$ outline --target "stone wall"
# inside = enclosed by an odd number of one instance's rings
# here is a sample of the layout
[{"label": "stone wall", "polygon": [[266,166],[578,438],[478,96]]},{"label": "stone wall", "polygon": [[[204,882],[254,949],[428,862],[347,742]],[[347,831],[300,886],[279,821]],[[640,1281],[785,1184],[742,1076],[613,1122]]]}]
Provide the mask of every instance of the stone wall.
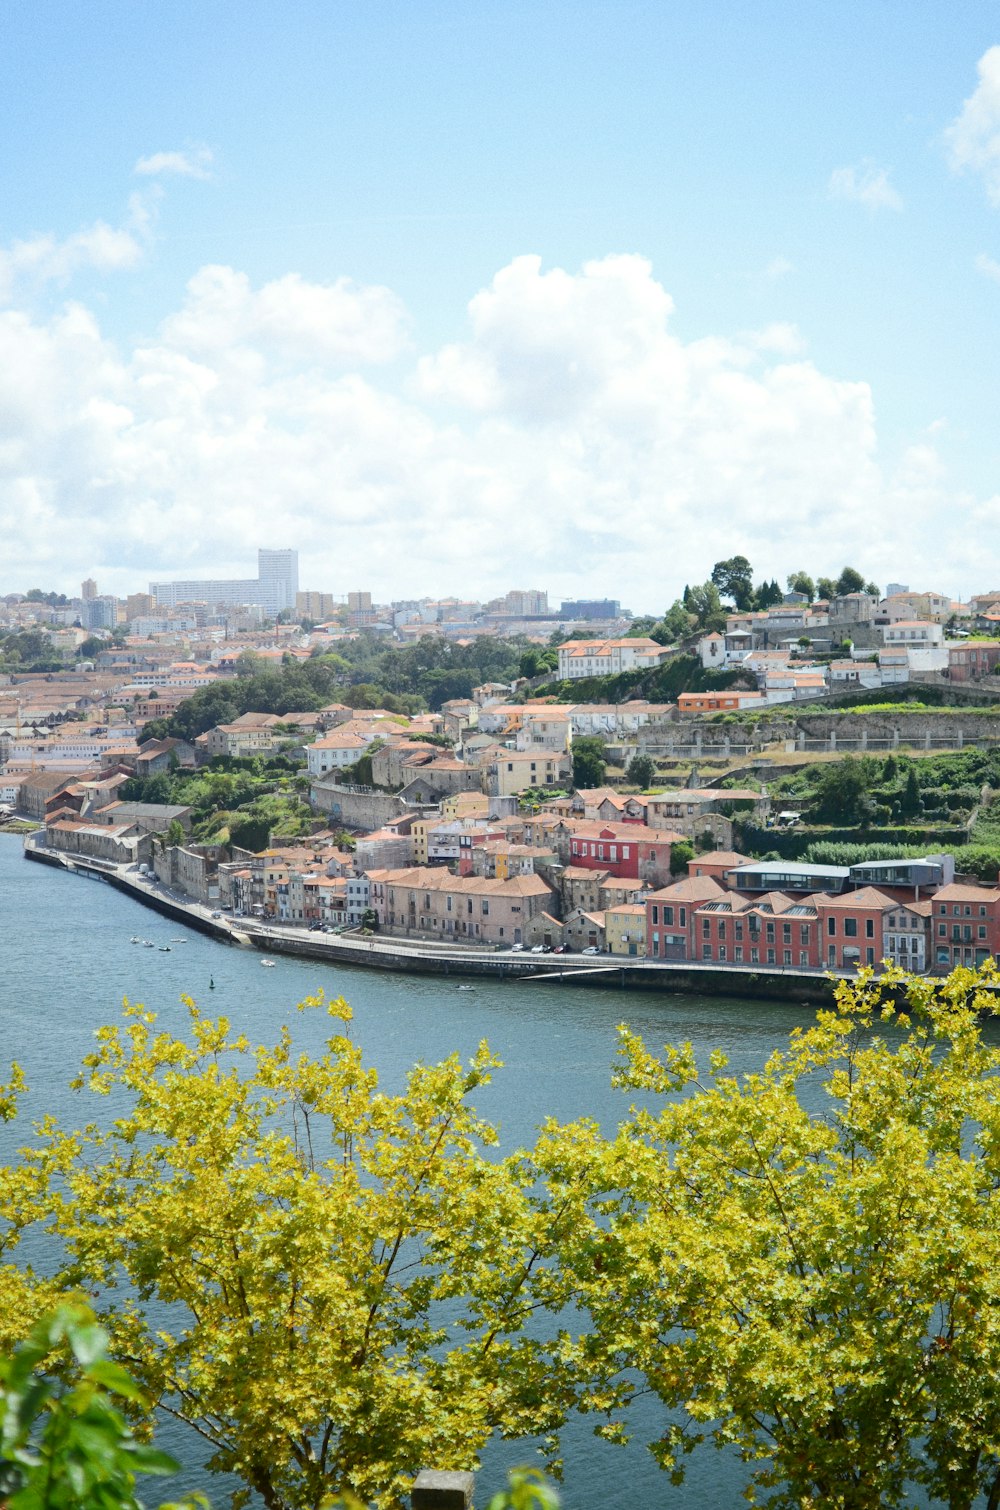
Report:
[{"label": "stone wall", "polygon": [[374,788],[342,785],[329,781],[314,781],[310,788],[310,798],[315,809],[329,816],[330,824],[361,832],[370,832],[383,827],[386,823],[410,810],[398,796]]},{"label": "stone wall", "polygon": [[695,719],[651,725],[638,733],[638,746],[644,753],[667,758],[693,759],[714,757],[731,758],[776,746],[784,751],[809,753],[955,749],[1000,743],[1000,710],[981,712],[959,709],[937,712],[901,710],[881,713],[830,712],[807,714],[789,710],[785,716],[769,716],[756,721]]}]

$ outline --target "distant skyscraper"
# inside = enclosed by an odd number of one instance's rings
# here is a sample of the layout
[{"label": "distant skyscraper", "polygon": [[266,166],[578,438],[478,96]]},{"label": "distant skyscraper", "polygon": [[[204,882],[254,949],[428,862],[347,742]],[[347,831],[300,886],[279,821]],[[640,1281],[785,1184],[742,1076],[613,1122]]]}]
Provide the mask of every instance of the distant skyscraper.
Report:
[{"label": "distant skyscraper", "polygon": [[298,553],[294,549],[278,550],[258,549],[258,579],[239,579],[191,580],[151,583],[149,591],[159,607],[173,608],[182,603],[200,603],[211,606],[219,605],[225,608],[249,605],[263,608],[268,615],[274,616],[286,609],[294,609],[298,583]]},{"label": "distant skyscraper", "polygon": [[90,629],[101,628],[112,629],[116,627],[118,620],[118,609],[117,600],[112,596],[99,596],[95,596],[85,599],[81,619],[83,627]]},{"label": "distant skyscraper", "polygon": [[298,552],[291,549],[262,549],[258,549],[258,578],[264,593],[264,606],[278,612],[287,609],[294,609],[298,585]]},{"label": "distant skyscraper", "polygon": [[81,596],[83,601],[90,601],[97,597],[97,585],[94,579],[87,579],[82,582],[81,589]]}]

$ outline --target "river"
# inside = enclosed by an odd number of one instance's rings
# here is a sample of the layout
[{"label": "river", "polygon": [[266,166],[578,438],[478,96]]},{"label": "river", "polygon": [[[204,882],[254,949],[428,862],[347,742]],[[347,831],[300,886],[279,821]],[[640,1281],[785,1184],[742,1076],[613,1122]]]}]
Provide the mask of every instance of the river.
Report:
[{"label": "river", "polygon": [[[758,1067],[808,1013],[788,1005],[668,994],[624,993],[554,984],[479,981],[471,993],[445,978],[395,975],[278,956],[274,969],[261,969],[259,954],[225,945],[179,926],[103,883],[24,861],[18,838],[0,833],[0,1079],[13,1058],[21,1063],[30,1085],[24,1115],[50,1111],[64,1121],[79,1120],[82,1108],[66,1084],[93,1042],[94,1028],[114,1020],[124,997],[158,1011],[165,1027],[183,1027],[182,995],[191,994],[203,1009],[223,1013],[254,1041],[272,1042],[281,1024],[290,1023],[297,1047],[317,1052],[330,1023],[323,1013],[296,1013],[296,1003],[319,990],[348,998],[355,1013],[355,1035],[388,1089],[398,1088],[414,1060],[437,1061],[454,1050],[468,1057],[484,1037],[506,1065],[476,1099],[479,1110],[500,1127],[505,1148],[533,1141],[537,1125],[545,1115],[567,1120],[586,1114],[611,1127],[624,1109],[623,1097],[609,1087],[617,1023],[625,1021],[653,1046],[690,1039],[702,1063],[713,1049],[724,1049],[736,1071]],[[690,1460],[687,1483],[675,1490],[640,1445],[617,1449],[594,1439],[586,1425],[578,1425],[565,1438],[568,1467],[563,1496],[569,1510],[683,1505],[686,1510],[707,1510],[739,1500],[740,1465],[707,1449]],[[530,1448],[505,1444],[488,1452],[480,1486],[491,1493],[503,1465],[530,1460]],[[162,1498],[188,1487],[203,1487],[217,1506],[226,1499],[222,1482],[188,1470],[183,1486],[164,1483]],[[196,1440],[175,1430],[160,1437],[175,1454],[192,1462]],[[184,935],[167,953],[129,943],[135,933],[161,944]],[[16,1126],[0,1131],[0,1153],[16,1138]],[[656,1406],[643,1411],[647,1433],[657,1428]],[[151,1502],[159,1486],[150,1485],[144,1498]]]}]

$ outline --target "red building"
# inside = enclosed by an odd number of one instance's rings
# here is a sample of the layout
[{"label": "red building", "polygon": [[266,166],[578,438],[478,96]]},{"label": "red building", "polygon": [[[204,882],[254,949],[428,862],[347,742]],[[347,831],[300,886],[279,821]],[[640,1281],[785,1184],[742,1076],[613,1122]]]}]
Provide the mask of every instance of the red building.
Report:
[{"label": "red building", "polygon": [[932,900],[932,960],[935,969],[949,970],[959,965],[977,966],[989,957],[997,958],[1000,950],[1000,889],[953,883],[938,889]]},{"label": "red building", "polygon": [[668,830],[656,830],[634,823],[581,822],[576,824],[570,837],[569,863],[583,868],[605,870],[617,877],[639,879],[653,886],[665,884],[670,878],[670,857],[673,844],[684,839],[681,834]]},{"label": "red building", "polygon": [[792,968],[816,968],[819,963],[819,920],[814,898],[803,899],[776,892],[750,897],[730,892],[723,897],[709,900],[698,906],[693,915],[690,959],[703,963],[730,963]]},{"label": "red building", "polygon": [[694,912],[701,904],[733,896],[712,877],[688,877],[651,894],[646,903],[647,959],[688,960],[692,958],[691,943]]},{"label": "red building", "polygon": [[820,963],[829,968],[843,969],[853,966],[878,966],[885,959],[887,951],[883,931],[884,918],[899,905],[894,897],[871,886],[839,895],[816,894],[809,899],[816,905],[822,941]]}]

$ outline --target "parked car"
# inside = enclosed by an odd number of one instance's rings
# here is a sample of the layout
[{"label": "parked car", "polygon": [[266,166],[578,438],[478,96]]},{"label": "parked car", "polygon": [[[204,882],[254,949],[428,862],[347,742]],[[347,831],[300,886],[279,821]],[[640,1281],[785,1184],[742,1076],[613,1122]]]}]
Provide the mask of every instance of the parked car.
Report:
[{"label": "parked car", "polygon": [[602,950],[596,945],[592,945],[585,948],[581,951],[584,955],[588,955],[592,956],[601,954]]},{"label": "parked car", "polygon": [[530,952],[534,954],[541,954],[545,952],[545,946],[541,944],[532,947]]},{"label": "parked car", "polygon": [[514,942],[511,947],[511,952],[522,952],[524,948],[523,944],[519,942]]}]

